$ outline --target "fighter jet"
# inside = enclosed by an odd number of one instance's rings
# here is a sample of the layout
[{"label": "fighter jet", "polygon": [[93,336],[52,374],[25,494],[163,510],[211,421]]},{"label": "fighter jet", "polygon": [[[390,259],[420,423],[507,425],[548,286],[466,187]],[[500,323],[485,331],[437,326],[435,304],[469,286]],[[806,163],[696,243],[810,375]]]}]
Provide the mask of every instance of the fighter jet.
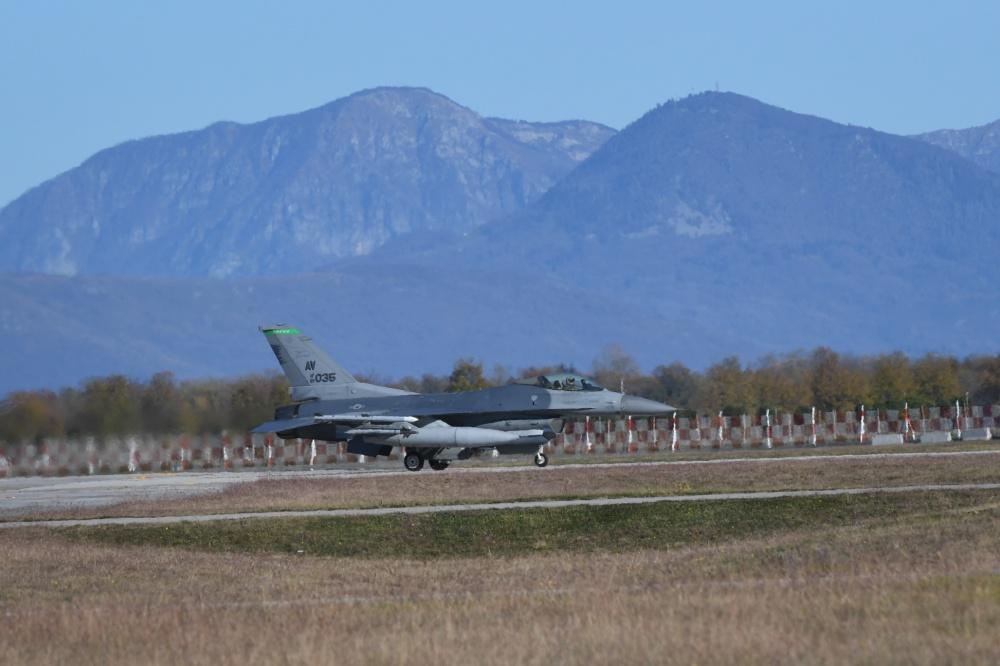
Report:
[{"label": "fighter jet", "polygon": [[295,327],[280,325],[260,328],[290,383],[289,393],[293,403],[277,407],[273,420],[255,427],[253,433],[275,433],[283,439],[300,438],[328,441],[346,441],[348,453],[370,456],[388,456],[394,447],[404,448],[403,464],[408,471],[420,471],[426,461],[433,470],[443,470],[453,461],[467,459],[486,449],[494,449],[500,454],[533,454],[535,466],[544,467],[549,463],[542,447],[562,430],[566,418],[586,416],[664,416],[676,410],[671,405],[607,390],[587,377],[566,373],[541,376],[498,387],[455,393],[422,394],[360,382],[314,344],[312,340]]}]

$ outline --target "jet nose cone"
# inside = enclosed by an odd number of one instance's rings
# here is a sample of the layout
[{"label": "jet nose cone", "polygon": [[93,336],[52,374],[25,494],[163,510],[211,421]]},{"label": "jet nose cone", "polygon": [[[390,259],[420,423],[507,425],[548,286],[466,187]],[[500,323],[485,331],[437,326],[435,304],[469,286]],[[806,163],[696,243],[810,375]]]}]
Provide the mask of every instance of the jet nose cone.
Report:
[{"label": "jet nose cone", "polygon": [[622,397],[621,406],[622,414],[637,416],[666,416],[677,410],[673,407],[666,404],[640,397],[627,395]]}]

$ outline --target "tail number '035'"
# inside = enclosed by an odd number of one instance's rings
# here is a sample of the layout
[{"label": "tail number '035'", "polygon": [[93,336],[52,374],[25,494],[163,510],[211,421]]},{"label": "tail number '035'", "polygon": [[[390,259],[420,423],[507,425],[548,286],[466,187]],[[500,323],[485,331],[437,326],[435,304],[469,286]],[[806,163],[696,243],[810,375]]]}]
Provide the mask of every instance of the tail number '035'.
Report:
[{"label": "tail number '035'", "polygon": [[331,372],[329,373],[310,373],[309,378],[309,383],[332,383],[336,381],[336,372]]}]

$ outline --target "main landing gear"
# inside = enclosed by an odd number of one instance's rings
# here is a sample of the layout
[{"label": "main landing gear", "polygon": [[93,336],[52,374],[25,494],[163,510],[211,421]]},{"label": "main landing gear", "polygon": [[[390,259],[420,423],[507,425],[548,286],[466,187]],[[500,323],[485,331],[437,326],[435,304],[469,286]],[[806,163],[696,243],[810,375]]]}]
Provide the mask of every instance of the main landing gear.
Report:
[{"label": "main landing gear", "polygon": [[[419,453],[413,452],[408,452],[403,459],[404,466],[407,470],[415,472],[419,471],[424,467],[425,459]],[[431,459],[425,461],[430,465],[431,469],[438,471],[445,470],[449,465],[449,461],[445,460]]]},{"label": "main landing gear", "polygon": [[[416,472],[422,470],[426,461],[429,464],[430,468],[436,471],[443,471],[449,467],[451,461],[431,458],[426,459],[417,452],[408,452],[403,458],[404,467],[409,471]],[[548,457],[543,451],[538,451],[534,457],[534,464],[538,467],[543,468],[547,466],[549,461]]]},{"label": "main landing gear", "polygon": [[[410,471],[415,472],[419,471],[423,468],[424,460],[418,453],[410,452],[405,455],[403,460],[405,468]],[[434,462],[432,461],[432,467]]]}]

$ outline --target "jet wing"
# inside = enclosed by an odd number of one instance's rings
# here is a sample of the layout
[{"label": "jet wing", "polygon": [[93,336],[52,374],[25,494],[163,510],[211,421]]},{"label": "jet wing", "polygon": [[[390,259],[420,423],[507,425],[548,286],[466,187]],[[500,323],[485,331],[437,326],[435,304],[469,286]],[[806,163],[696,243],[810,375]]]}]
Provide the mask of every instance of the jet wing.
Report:
[{"label": "jet wing", "polygon": [[393,435],[414,428],[411,424],[417,421],[417,417],[405,416],[359,413],[347,413],[345,414],[323,415],[317,414],[289,419],[270,421],[257,426],[250,432],[260,433],[284,432],[315,425],[337,425],[350,426],[358,430],[358,435],[363,431],[390,430]]},{"label": "jet wing", "polygon": [[257,426],[251,430],[251,433],[264,433],[281,432],[316,424],[316,421],[311,417],[298,418],[272,421],[266,422]]}]

